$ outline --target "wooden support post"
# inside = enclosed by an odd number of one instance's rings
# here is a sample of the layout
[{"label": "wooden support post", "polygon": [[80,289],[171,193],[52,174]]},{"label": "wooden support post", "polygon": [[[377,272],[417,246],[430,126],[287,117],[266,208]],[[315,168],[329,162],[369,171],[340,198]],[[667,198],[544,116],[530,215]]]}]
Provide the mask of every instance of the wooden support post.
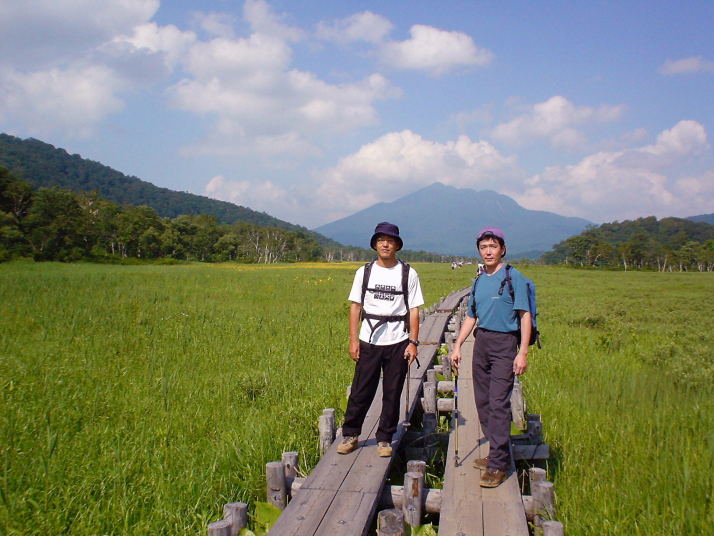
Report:
[{"label": "wooden support post", "polygon": [[435,413],[424,413],[422,417],[423,444],[424,448],[424,456],[430,461],[434,456],[440,439],[437,436],[437,421]]},{"label": "wooden support post", "polygon": [[334,409],[325,409],[319,419],[319,423],[318,427],[319,431],[320,453],[321,456],[325,454],[331,445],[335,438],[335,416]]},{"label": "wooden support post", "polygon": [[446,380],[452,380],[452,374],[451,361],[448,355],[442,355],[441,359],[442,369],[442,374]]},{"label": "wooden support post", "polygon": [[406,472],[404,479],[404,490],[402,510],[406,523],[412,526],[421,526],[422,512],[422,495],[424,484],[424,476],[416,472]]},{"label": "wooden support post", "polygon": [[541,482],[546,480],[546,470],[541,468],[536,467],[532,467],[528,469],[529,476],[529,480],[531,488],[535,482]]},{"label": "wooden support post", "polygon": [[454,398],[437,398],[437,408],[439,412],[449,412],[453,411],[454,407]]},{"label": "wooden support post", "polygon": [[440,365],[434,365],[433,370],[436,372],[434,373],[443,374],[443,366],[439,364]]},{"label": "wooden support post", "polygon": [[543,521],[542,526],[543,532],[543,536],[564,536],[564,529],[562,523],[554,520],[550,520],[548,521]]},{"label": "wooden support post", "polygon": [[419,473],[424,477],[426,473],[426,462],[422,460],[409,460],[407,463],[407,472],[414,472]]},{"label": "wooden support post", "polygon": [[534,522],[535,526],[541,526],[542,522],[545,520],[551,519],[554,515],[554,502],[553,483],[546,481],[535,482],[535,487],[531,482],[531,491],[534,503],[533,507],[535,511]]},{"label": "wooden support post", "polygon": [[423,408],[425,413],[436,413],[436,385],[432,382],[424,382],[423,385]]},{"label": "wooden support post", "polygon": [[237,536],[241,530],[247,526],[247,504],[242,502],[235,502],[233,503],[228,503],[224,505],[224,520],[230,522],[230,536]]},{"label": "wooden support post", "polygon": [[231,536],[231,522],[226,520],[221,520],[208,524],[208,536]]},{"label": "wooden support post", "polygon": [[430,382],[437,383],[436,375],[437,371],[433,368],[431,368],[426,370],[426,381]]},{"label": "wooden support post", "polygon": [[297,475],[297,469],[299,458],[299,453],[292,451],[290,452],[284,452],[282,455],[282,463],[283,465],[286,483],[286,489],[290,497],[292,497],[291,489],[293,481]]},{"label": "wooden support post", "polygon": [[513,391],[512,389],[511,399],[512,421],[519,430],[523,431],[527,429],[529,423],[526,420],[526,403],[523,394],[523,387],[517,376],[514,380]]},{"label": "wooden support post", "polygon": [[529,437],[529,442],[533,444],[538,444],[543,442],[542,428],[542,424],[540,420],[540,415],[532,414],[528,416],[528,429],[527,433]]},{"label": "wooden support post", "polygon": [[437,384],[437,391],[440,393],[450,393],[454,391],[454,385],[455,385],[454,381],[439,381]]},{"label": "wooden support post", "polygon": [[393,509],[381,510],[378,515],[378,521],[377,536],[404,536],[404,515],[401,510]]},{"label": "wooden support post", "polygon": [[[390,507],[401,509],[403,504],[404,490],[404,486],[385,486],[382,493],[380,503],[381,507]],[[422,505],[425,512],[433,514],[441,512],[442,489],[424,489],[422,496]]]},{"label": "wooden support post", "polygon": [[275,461],[266,463],[266,479],[267,483],[266,490],[267,502],[276,506],[282,510],[286,507],[287,497],[285,475],[283,463]]}]

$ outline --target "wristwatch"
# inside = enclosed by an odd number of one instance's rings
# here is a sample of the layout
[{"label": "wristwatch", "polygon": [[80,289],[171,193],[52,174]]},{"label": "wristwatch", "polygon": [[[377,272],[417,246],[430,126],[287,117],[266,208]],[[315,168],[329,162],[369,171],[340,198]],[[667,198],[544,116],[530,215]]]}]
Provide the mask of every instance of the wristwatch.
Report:
[{"label": "wristwatch", "polygon": [[413,344],[418,347],[420,343],[419,342],[418,340],[414,340],[410,339],[407,341],[411,344]]}]

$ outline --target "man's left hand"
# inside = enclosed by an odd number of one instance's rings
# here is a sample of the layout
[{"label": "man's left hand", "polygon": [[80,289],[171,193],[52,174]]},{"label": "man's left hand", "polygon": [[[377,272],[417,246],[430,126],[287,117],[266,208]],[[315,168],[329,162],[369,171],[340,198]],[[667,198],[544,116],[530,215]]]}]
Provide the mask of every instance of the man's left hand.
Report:
[{"label": "man's left hand", "polygon": [[415,344],[410,343],[407,347],[404,354],[404,358],[408,360],[410,364],[417,356],[417,348]]}]

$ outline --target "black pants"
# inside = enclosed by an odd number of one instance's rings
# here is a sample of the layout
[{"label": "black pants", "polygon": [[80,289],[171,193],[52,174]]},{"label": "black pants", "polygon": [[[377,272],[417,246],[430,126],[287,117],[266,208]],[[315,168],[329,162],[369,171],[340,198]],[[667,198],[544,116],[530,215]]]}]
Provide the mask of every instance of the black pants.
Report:
[{"label": "black pants", "polygon": [[476,332],[472,365],[472,371],[476,405],[482,430],[490,445],[489,460],[489,468],[505,471],[509,471],[512,464],[510,453],[510,425],[512,420],[510,399],[514,382],[513,364],[517,351],[518,339],[516,333],[507,333],[478,329]]},{"label": "black pants", "polygon": [[362,426],[379,384],[381,370],[383,379],[382,409],[376,436],[377,441],[391,442],[399,420],[400,397],[409,363],[404,357],[404,353],[408,344],[408,339],[392,345],[378,346],[360,341],[360,357],[356,364],[355,371],[342,430],[343,436],[360,436]]}]

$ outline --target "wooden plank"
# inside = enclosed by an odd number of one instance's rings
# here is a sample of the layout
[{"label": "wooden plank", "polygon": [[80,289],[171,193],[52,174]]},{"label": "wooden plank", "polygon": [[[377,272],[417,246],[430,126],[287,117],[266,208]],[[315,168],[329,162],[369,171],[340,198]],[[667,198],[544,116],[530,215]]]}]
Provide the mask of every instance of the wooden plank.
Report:
[{"label": "wooden plank", "polygon": [[315,532],[315,536],[353,536],[366,535],[370,527],[370,523],[379,502],[380,495],[376,493],[344,491],[338,492],[332,505]]},{"label": "wooden plank", "polygon": [[[481,497],[482,488],[478,485],[481,471],[473,467],[474,460],[487,454],[486,445],[480,445],[482,435],[476,412],[471,377],[471,361],[467,356],[462,362],[458,379],[458,418],[459,464],[455,467],[456,442],[455,429],[451,431],[446,460],[439,527],[439,534],[451,536],[461,533],[465,536],[484,536]],[[471,356],[473,343],[472,339],[468,339],[462,347],[462,355]]]},{"label": "wooden plank", "polygon": [[[455,439],[455,432],[451,431],[446,464],[439,529],[439,535],[452,536],[461,532],[465,536],[528,536],[528,528],[515,470],[510,474],[506,481],[496,488],[481,488],[478,484],[482,471],[473,467],[474,459],[488,456],[488,445],[483,439],[475,405],[472,380],[471,359],[467,356],[462,362],[458,381],[459,395],[458,401],[459,411],[459,467],[454,467]],[[473,338],[469,337],[462,348],[462,355],[471,356],[473,349]]]}]

